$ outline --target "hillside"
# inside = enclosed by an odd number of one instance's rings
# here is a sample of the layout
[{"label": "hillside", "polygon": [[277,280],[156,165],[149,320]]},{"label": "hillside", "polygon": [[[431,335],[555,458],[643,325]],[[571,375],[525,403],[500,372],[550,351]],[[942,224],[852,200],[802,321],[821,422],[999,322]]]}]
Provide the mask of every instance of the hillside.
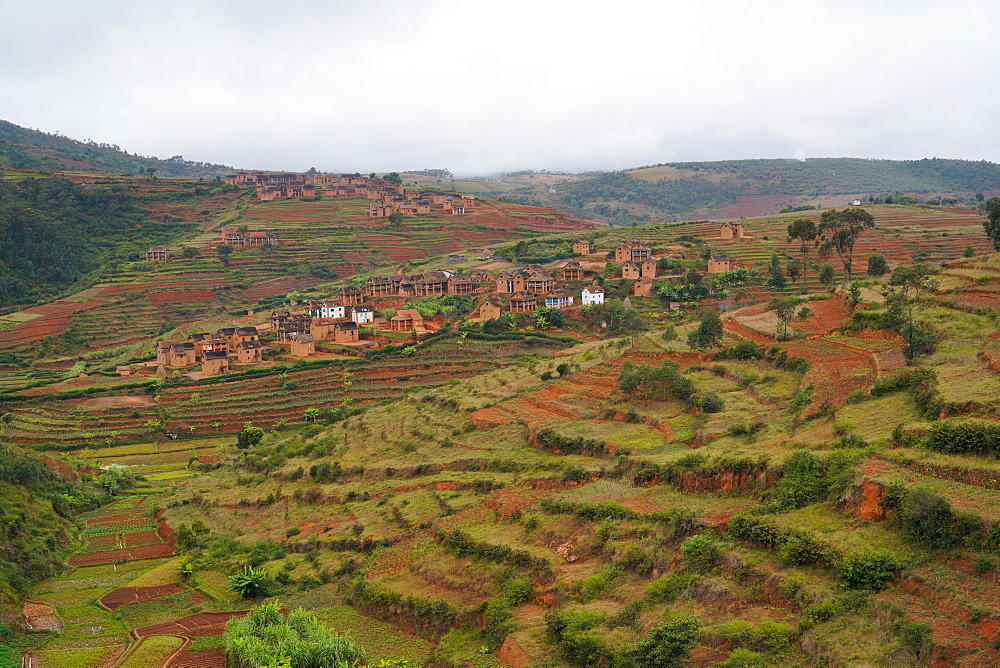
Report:
[{"label": "hillside", "polygon": [[[787,225],[818,210],[746,220],[744,238],[722,239],[719,221],[598,229],[560,211],[492,201],[478,202],[471,217],[407,218],[397,227],[364,216],[363,200],[256,202],[235,192],[218,194],[171,248],[196,247],[196,257],[116,268],[81,296],[13,314],[4,352],[4,441],[71,459],[96,474],[126,465],[145,487],[118,490],[113,503],[88,513],[68,570],[33,587],[28,611],[59,620],[60,630],[18,642],[36,664],[225,666],[224,624],[266,599],[312,611],[323,624],[363,642],[371,665],[406,660],[410,666],[646,666],[664,645],[690,651],[684,665],[991,665],[998,662],[997,436],[1000,257],[992,251],[975,207],[867,206],[876,224],[856,242],[853,290],[837,284],[843,265],[812,250],[805,278],[775,282],[771,264],[789,270],[801,249],[785,240]],[[537,261],[556,275],[571,257],[580,263],[581,277],[558,279],[572,293],[598,281],[609,300],[599,308],[510,313],[494,321],[470,322],[470,309],[497,284],[483,279],[473,297],[365,296],[381,315],[423,308],[431,325],[422,332],[378,330],[365,350],[327,343],[317,354],[298,359],[269,340],[269,359],[214,378],[189,367],[118,377],[114,369],[150,362],[155,341],[237,324],[257,324],[308,295],[324,299],[371,276],[448,268],[462,274],[494,273]],[[610,255],[626,240],[641,242],[661,263],[651,296],[637,296]],[[276,232],[280,245],[269,253],[239,248],[224,263],[215,250],[218,227],[232,223]],[[882,254],[891,269],[923,267],[933,280],[917,294],[864,271],[872,254]],[[51,322],[59,350],[38,351],[27,332],[31,320]],[[704,307],[722,315],[718,342],[698,345]],[[86,344],[59,336],[57,318],[42,309],[60,310]],[[707,275],[705,257],[726,253],[732,270]],[[569,243],[583,236],[593,245],[589,254],[573,255]],[[317,286],[316,263],[339,275]],[[778,308],[795,305],[778,337]],[[254,583],[236,592],[231,577],[242,573]]]},{"label": "hillside", "polygon": [[72,170],[126,174],[146,174],[151,170],[161,176],[193,178],[212,178],[232,171],[231,167],[187,160],[178,155],[166,159],[129,153],[115,145],[79,141],[60,135],[22,127],[0,119],[0,168],[56,170]]},{"label": "hillside", "polygon": [[739,217],[771,214],[786,206],[843,206],[858,198],[868,203],[869,198],[908,197],[898,203],[928,201],[940,203],[943,198],[952,198],[961,203],[975,203],[975,194],[981,193],[988,197],[1000,192],[1000,165],[983,161],[928,159],[905,161],[873,160],[850,158],[814,158],[803,160],[753,160],[671,163],[605,174],[559,185],[555,195],[534,191],[538,198],[560,197],[563,204],[614,219],[621,225],[632,220]]}]

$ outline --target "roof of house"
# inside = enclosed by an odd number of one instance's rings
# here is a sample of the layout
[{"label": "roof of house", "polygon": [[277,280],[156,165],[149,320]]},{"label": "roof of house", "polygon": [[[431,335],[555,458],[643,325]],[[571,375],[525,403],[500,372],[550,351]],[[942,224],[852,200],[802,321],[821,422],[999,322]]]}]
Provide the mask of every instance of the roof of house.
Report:
[{"label": "roof of house", "polygon": [[729,260],[728,256],[724,255],[714,255],[709,258],[713,261],[722,262],[729,261]]},{"label": "roof of house", "polygon": [[235,335],[240,336],[257,336],[259,331],[254,327],[241,327],[235,329]]},{"label": "roof of house", "polygon": [[630,266],[633,268],[638,270],[641,267],[635,263],[630,260],[628,260],[622,264],[622,267]]},{"label": "roof of house", "polygon": [[347,321],[345,322],[340,322],[335,325],[335,328],[339,330],[358,330],[358,324],[352,321]]},{"label": "roof of house", "polygon": [[546,300],[553,299],[562,299],[569,298],[572,296],[567,291],[560,289],[556,289],[546,294],[545,297]]},{"label": "roof of house", "polygon": [[214,335],[207,333],[194,333],[189,335],[189,339],[193,341],[202,341],[207,339],[214,338]]},{"label": "roof of house", "polygon": [[400,321],[412,319],[413,320],[423,320],[423,316],[415,309],[402,309],[395,314],[391,319],[392,320]]},{"label": "roof of house", "polygon": [[367,312],[373,312],[374,309],[369,305],[356,305],[351,307],[351,311],[356,313]]},{"label": "roof of house", "polygon": [[206,351],[202,356],[204,361],[223,359],[228,359],[228,355],[226,351]]},{"label": "roof of house", "polygon": [[361,290],[357,287],[353,286],[347,286],[340,289],[340,294],[344,295],[349,294],[360,294]]},{"label": "roof of house", "polygon": [[168,250],[164,247],[160,246],[154,246],[149,249],[149,251],[158,252],[162,252]]},{"label": "roof of house", "polygon": [[170,346],[172,351],[176,353],[184,353],[194,350],[194,344],[191,342],[183,342],[181,343],[174,343]]},{"label": "roof of house", "polygon": [[514,301],[537,301],[537,296],[531,293],[523,291],[512,293],[509,300]]},{"label": "roof of house", "polygon": [[236,332],[236,328],[222,328],[216,331],[216,336],[228,337],[232,335]]},{"label": "roof of house", "polygon": [[291,340],[300,343],[307,343],[314,342],[315,338],[312,334],[306,333],[299,333],[291,336]]},{"label": "roof of house", "polygon": [[596,286],[588,286],[583,289],[583,292],[589,294],[604,294],[603,288]]},{"label": "roof of house", "polygon": [[263,347],[261,343],[255,340],[256,341],[247,341],[241,342],[237,344],[237,348],[242,349],[259,349]]}]

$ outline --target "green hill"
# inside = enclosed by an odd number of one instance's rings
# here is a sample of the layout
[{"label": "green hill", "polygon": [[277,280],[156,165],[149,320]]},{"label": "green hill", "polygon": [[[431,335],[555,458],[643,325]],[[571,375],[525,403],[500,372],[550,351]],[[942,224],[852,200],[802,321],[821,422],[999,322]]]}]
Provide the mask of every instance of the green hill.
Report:
[{"label": "green hill", "polygon": [[142,174],[151,168],[157,175],[194,178],[210,178],[233,170],[229,166],[186,160],[180,155],[165,159],[129,153],[116,145],[92,142],[83,142],[60,135],[22,127],[0,119],[0,167],[20,169],[71,170]]}]

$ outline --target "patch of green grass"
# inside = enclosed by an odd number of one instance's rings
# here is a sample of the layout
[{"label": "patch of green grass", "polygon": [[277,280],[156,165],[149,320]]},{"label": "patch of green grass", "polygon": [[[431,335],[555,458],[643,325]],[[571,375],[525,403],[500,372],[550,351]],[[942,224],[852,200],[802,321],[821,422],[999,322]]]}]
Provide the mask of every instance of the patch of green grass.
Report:
[{"label": "patch of green grass", "polygon": [[103,660],[118,651],[119,647],[101,647],[85,648],[80,647],[72,649],[52,650],[36,653],[39,662],[31,664],[46,668],[89,668],[102,664]]},{"label": "patch of green grass", "polygon": [[405,634],[393,625],[364,616],[352,608],[340,606],[316,611],[317,617],[334,631],[347,635],[362,644],[368,652],[369,662],[374,665],[381,660],[395,660],[406,659],[411,665],[422,665],[434,651],[434,645],[424,639]]},{"label": "patch of green grass", "polygon": [[152,636],[142,640],[138,646],[123,662],[117,665],[121,668],[148,668],[152,666],[158,666],[184,643],[183,639],[172,636]]}]

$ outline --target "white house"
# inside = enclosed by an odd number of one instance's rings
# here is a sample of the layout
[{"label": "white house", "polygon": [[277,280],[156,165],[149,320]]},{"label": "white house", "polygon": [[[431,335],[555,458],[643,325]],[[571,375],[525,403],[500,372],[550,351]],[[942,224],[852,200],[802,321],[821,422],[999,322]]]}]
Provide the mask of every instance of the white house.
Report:
[{"label": "white house", "polygon": [[338,301],[328,300],[326,301],[312,301],[308,303],[307,310],[312,317],[325,318],[345,318],[345,307]]},{"label": "white house", "polygon": [[351,320],[359,325],[369,324],[374,322],[374,311],[372,307],[367,305],[355,305],[351,307],[350,316]]},{"label": "white house", "polygon": [[585,287],[582,292],[582,305],[598,305],[604,303],[604,290],[600,287],[596,285]]}]

